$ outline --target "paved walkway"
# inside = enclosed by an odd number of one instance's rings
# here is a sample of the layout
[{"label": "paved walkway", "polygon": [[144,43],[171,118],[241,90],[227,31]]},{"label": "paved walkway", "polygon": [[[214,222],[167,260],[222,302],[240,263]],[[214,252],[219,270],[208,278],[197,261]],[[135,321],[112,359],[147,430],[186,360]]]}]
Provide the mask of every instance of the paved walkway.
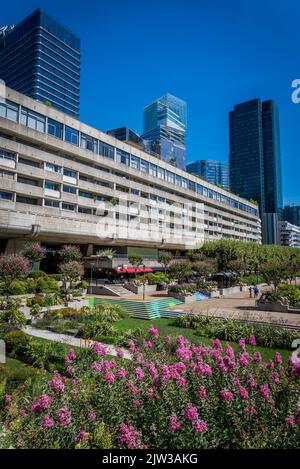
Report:
[{"label": "paved walkway", "polygon": [[260,322],[264,322],[280,324],[290,324],[300,326],[300,314],[294,313],[289,313],[265,311],[257,310],[255,306],[255,298],[249,298],[249,292],[247,291],[230,295],[226,297],[209,299],[182,305],[167,309],[173,309],[182,310],[187,313],[198,314],[208,314],[212,316],[228,318],[229,317],[240,319]]},{"label": "paved walkway", "polygon": [[[94,341],[90,340],[86,340],[78,338],[64,334],[61,334],[42,329],[38,329],[31,326],[24,326],[23,331],[27,334],[36,337],[59,343],[70,345],[71,347],[75,347],[86,348],[91,347]],[[112,345],[104,344],[108,354],[113,356],[117,356],[116,347]],[[124,358],[131,359],[131,355],[129,351],[125,348],[121,348],[124,353]]]}]

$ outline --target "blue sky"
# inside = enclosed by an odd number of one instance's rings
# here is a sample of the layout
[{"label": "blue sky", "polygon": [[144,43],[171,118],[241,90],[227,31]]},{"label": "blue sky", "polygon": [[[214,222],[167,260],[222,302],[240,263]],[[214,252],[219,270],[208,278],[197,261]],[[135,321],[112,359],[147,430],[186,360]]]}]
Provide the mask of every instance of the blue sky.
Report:
[{"label": "blue sky", "polygon": [[275,100],[279,108],[281,128],[281,144],[284,198],[287,203],[300,203],[300,104],[293,104],[291,100],[291,81],[300,77],[299,40],[300,2],[295,0],[246,0],[159,0],[76,0],[29,0],[25,2],[10,0],[1,6],[1,24],[16,23],[37,7],[42,7],[81,37],[82,58],[81,103],[80,119],[102,130],[125,125],[137,131],[142,131],[142,107],[168,91],[186,100],[188,104],[187,154],[189,161],[199,158],[214,158],[225,161],[228,157],[228,111],[237,103],[257,97]]}]

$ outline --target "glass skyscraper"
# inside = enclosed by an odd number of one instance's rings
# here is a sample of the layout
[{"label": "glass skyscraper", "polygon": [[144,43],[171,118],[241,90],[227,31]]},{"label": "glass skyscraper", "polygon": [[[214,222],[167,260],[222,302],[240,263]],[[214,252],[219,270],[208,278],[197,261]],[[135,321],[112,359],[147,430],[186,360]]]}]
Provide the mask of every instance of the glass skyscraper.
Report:
[{"label": "glass skyscraper", "polygon": [[284,209],[284,220],[289,222],[294,225],[299,226],[300,226],[300,206],[292,205],[288,206],[285,206]]},{"label": "glass skyscraper", "polygon": [[0,78],[4,80],[6,85],[16,90],[73,116],[78,117],[79,113],[80,56],[80,38],[55,20],[41,9],[37,9],[17,25],[1,28],[0,33]]},{"label": "glass skyscraper", "polygon": [[187,118],[187,106],[185,101],[168,93],[155,101],[144,108],[143,119],[143,139],[146,140],[146,146],[147,150],[160,156],[161,159],[180,168],[185,169],[186,163],[186,154],[185,137]]},{"label": "glass skyscraper", "polygon": [[225,189],[229,189],[229,165],[215,160],[198,160],[187,164],[186,168],[189,173],[194,174],[200,176],[206,180],[211,183],[222,187]]},{"label": "glass skyscraper", "polygon": [[[258,98],[250,101],[236,105],[229,115],[230,137],[230,189],[239,196],[257,201],[261,214],[276,214],[278,220],[282,219],[283,204],[282,199],[282,182],[278,109],[273,100],[261,102]],[[274,235],[264,237],[265,242],[273,242]]]}]

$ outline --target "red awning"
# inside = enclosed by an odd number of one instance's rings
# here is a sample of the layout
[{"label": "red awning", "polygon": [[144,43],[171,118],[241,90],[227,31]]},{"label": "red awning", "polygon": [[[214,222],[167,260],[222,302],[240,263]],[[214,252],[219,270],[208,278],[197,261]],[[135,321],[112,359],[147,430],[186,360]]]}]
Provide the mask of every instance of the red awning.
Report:
[{"label": "red awning", "polygon": [[119,273],[144,273],[153,272],[153,269],[149,267],[141,268],[136,268],[128,267],[124,268],[120,267],[116,267],[118,268],[114,268],[115,271]]}]

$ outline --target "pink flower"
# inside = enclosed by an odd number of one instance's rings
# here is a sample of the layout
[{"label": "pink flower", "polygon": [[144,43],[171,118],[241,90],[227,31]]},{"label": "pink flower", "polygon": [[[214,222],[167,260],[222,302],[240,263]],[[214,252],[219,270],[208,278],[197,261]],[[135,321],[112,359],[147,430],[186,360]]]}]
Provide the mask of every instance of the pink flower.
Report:
[{"label": "pink flower", "polygon": [[88,433],[83,430],[81,430],[78,434],[75,439],[75,443],[78,444],[82,441],[88,438]]},{"label": "pink flower", "polygon": [[107,355],[105,347],[100,343],[98,342],[94,342],[92,346],[92,350],[100,357]]},{"label": "pink flower", "polygon": [[172,340],[170,336],[168,335],[167,335],[164,340],[166,345],[170,345],[172,342]]},{"label": "pink flower", "polygon": [[91,422],[95,420],[97,415],[95,411],[91,411],[88,416],[88,420]]},{"label": "pink flower", "polygon": [[289,416],[285,417],[285,422],[288,427],[293,427],[295,424],[295,420],[293,416]]},{"label": "pink flower", "polygon": [[274,362],[278,364],[282,364],[282,357],[280,353],[281,352],[275,352],[274,358]]},{"label": "pink flower", "polygon": [[66,427],[67,426],[71,423],[72,417],[71,411],[65,406],[63,407],[61,407],[58,411],[57,417],[58,421],[62,427]]},{"label": "pink flower", "polygon": [[201,400],[203,400],[207,397],[207,393],[205,387],[202,385],[201,385],[198,390],[197,393]]},{"label": "pink flower", "polygon": [[179,377],[177,381],[179,386],[182,387],[186,386],[186,379],[183,377]]},{"label": "pink flower", "polygon": [[54,423],[53,419],[47,414],[43,416],[42,425],[45,430],[46,429],[54,427],[55,424]]},{"label": "pink flower", "polygon": [[152,376],[156,376],[157,374],[157,370],[155,364],[152,362],[150,362],[146,364],[146,367],[149,372]]},{"label": "pink flower", "polygon": [[239,347],[243,350],[245,350],[246,344],[246,342],[244,338],[242,338],[238,340],[238,343]]},{"label": "pink flower", "polygon": [[173,413],[169,416],[169,420],[168,429],[171,431],[176,431],[180,429],[181,428],[181,424],[180,421],[175,413]]},{"label": "pink flower", "polygon": [[135,376],[137,380],[137,381],[141,381],[144,377],[145,375],[143,369],[141,367],[137,367],[135,370]]},{"label": "pink flower", "polygon": [[153,398],[157,396],[157,395],[156,391],[152,388],[149,388],[147,392],[148,396],[151,398]]},{"label": "pink flower", "polygon": [[254,347],[257,345],[256,342],[255,336],[254,335],[250,335],[249,340],[249,344]]},{"label": "pink flower", "polygon": [[105,382],[109,384],[113,384],[115,380],[115,377],[113,373],[109,371],[109,372],[106,373],[104,377]]},{"label": "pink flower", "polygon": [[208,428],[207,424],[204,420],[198,419],[194,422],[193,429],[195,433],[201,433],[206,432]]},{"label": "pink flower", "polygon": [[137,350],[135,343],[134,344],[133,340],[129,339],[127,344],[129,349],[132,353],[135,353]]},{"label": "pink flower", "polygon": [[133,402],[133,408],[135,408],[139,410],[141,409],[141,404],[139,400],[138,399],[134,399]]},{"label": "pink flower", "polygon": [[230,357],[233,358],[234,358],[235,354],[233,348],[228,344],[226,344],[225,347],[225,354]]},{"label": "pink flower", "polygon": [[270,389],[268,384],[265,384],[260,386],[260,393],[262,397],[266,400],[268,400],[270,397]]},{"label": "pink flower", "polygon": [[252,374],[248,374],[247,379],[247,384],[249,388],[253,388],[257,386],[255,385],[257,385],[255,380]]},{"label": "pink flower", "polygon": [[156,329],[152,324],[148,330],[148,333],[154,337],[154,338],[158,338],[159,337],[159,333],[157,329]]},{"label": "pink flower", "polygon": [[52,380],[48,381],[48,384],[53,391],[58,392],[64,392],[64,388],[65,378],[60,375],[57,371],[55,371],[53,376]]},{"label": "pink flower", "polygon": [[239,359],[239,364],[242,366],[248,366],[249,364],[247,357],[244,355],[242,355]]},{"label": "pink flower", "polygon": [[120,347],[116,347],[116,352],[118,357],[123,358],[124,358],[125,353],[124,352]]},{"label": "pink flower", "polygon": [[5,402],[7,403],[11,402],[12,397],[11,396],[10,394],[6,394],[5,397]]},{"label": "pink flower", "polygon": [[120,445],[124,445],[126,448],[130,449],[134,449],[138,448],[141,444],[141,435],[133,426],[129,425],[126,425],[123,421],[119,426],[119,430],[118,441]]},{"label": "pink flower", "polygon": [[280,382],[280,378],[278,373],[277,372],[273,372],[271,375],[271,377],[275,384],[279,384]]},{"label": "pink flower", "polygon": [[188,403],[185,408],[185,412],[184,413],[186,421],[194,421],[198,419],[198,409],[191,404],[193,403]]},{"label": "pink flower", "polygon": [[262,360],[262,357],[260,352],[255,352],[253,355],[253,360],[258,362]]},{"label": "pink flower", "polygon": [[116,376],[120,379],[122,379],[126,377],[128,373],[127,372],[124,368],[121,368],[117,370]]},{"label": "pink flower", "polygon": [[73,360],[76,359],[76,355],[74,350],[72,349],[70,349],[68,353],[67,357],[69,360]]},{"label": "pink flower", "polygon": [[244,400],[249,398],[249,394],[246,388],[240,385],[238,388],[238,393],[240,398]]},{"label": "pink flower", "polygon": [[147,339],[145,340],[144,341],[144,346],[147,348],[153,348],[153,342],[151,340]]},{"label": "pink flower", "polygon": [[93,362],[91,365],[91,369],[97,371],[97,372],[101,372],[102,371],[102,367],[100,363],[96,362]]},{"label": "pink flower", "polygon": [[253,406],[247,406],[244,410],[246,414],[251,415],[256,415],[257,413],[257,411],[255,407]]},{"label": "pink flower", "polygon": [[220,394],[221,399],[226,401],[230,401],[233,400],[233,393],[225,389],[222,389],[219,394]]}]

